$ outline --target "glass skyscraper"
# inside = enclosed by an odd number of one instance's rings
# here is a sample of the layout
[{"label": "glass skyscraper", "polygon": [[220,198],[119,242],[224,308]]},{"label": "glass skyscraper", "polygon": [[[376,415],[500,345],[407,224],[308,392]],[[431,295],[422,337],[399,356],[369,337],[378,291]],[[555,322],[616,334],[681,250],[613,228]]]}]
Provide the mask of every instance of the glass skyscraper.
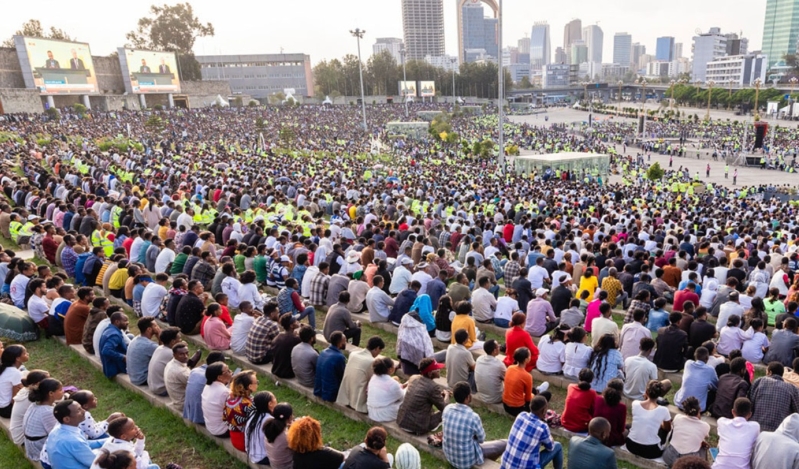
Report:
[{"label": "glass skyscraper", "polygon": [[767,55],[769,68],[779,61],[787,54],[792,54],[796,53],[799,34],[799,0],[767,0],[762,45],[762,52]]}]

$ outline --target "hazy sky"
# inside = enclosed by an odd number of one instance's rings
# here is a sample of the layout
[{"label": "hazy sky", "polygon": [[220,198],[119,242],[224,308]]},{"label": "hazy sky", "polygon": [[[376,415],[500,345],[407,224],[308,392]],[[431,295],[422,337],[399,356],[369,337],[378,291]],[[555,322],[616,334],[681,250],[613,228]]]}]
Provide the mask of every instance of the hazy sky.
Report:
[{"label": "hazy sky", "polygon": [[[356,43],[347,31],[358,27],[367,31],[361,50],[365,60],[371,53],[371,47],[377,37],[402,37],[401,0],[294,0],[283,2],[271,0],[261,2],[238,0],[192,0],[192,4],[201,21],[213,23],[216,37],[197,40],[195,54],[232,54],[289,52],[310,54],[312,63],[356,52]],[[672,0],[652,2],[647,0],[607,0],[602,2],[586,0],[533,1],[529,0],[504,0],[504,45],[516,45],[517,40],[529,34],[535,21],[548,21],[551,29],[552,53],[562,44],[564,24],[574,18],[580,18],[584,25],[597,23],[604,31],[604,62],[612,61],[613,35],[617,32],[629,32],[635,42],[640,42],[654,55],[656,37],[670,35],[683,44],[683,56],[691,57],[691,38],[696,30],[718,26],[725,32],[742,32],[749,41],[749,50],[758,50],[761,45],[766,0]],[[39,19],[45,27],[55,26],[63,29],[81,41],[90,43],[93,55],[106,55],[125,43],[125,33],[135,28],[138,18],[147,15],[150,2],[114,2],[95,0],[78,0],[70,1],[40,0],[32,3],[13,1],[13,7],[6,6],[0,16],[0,37],[8,37],[30,18]],[[455,55],[457,51],[456,0],[445,0],[446,53]]]}]

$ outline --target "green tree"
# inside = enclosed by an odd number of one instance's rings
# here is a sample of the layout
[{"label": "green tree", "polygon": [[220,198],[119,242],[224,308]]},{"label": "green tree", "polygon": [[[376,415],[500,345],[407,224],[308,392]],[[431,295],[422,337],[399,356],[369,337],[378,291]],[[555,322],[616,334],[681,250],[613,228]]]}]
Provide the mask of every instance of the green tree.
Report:
[{"label": "green tree", "polygon": [[193,53],[193,47],[198,37],[214,36],[214,27],[210,22],[203,24],[194,14],[191,4],[187,3],[180,3],[171,6],[165,4],[161,6],[151,5],[150,10],[150,16],[139,19],[137,29],[126,34],[126,38],[134,48],[173,52],[178,53],[178,63],[182,80],[200,80],[201,76],[199,64],[196,60]]},{"label": "green tree", "polygon": [[652,165],[651,165],[647,171],[647,178],[651,181],[658,181],[662,179],[665,174],[664,170],[663,170],[659,164],[659,162],[656,162]]},{"label": "green tree", "polygon": [[401,70],[393,57],[386,49],[379,54],[373,55],[368,60],[364,78],[371,83],[372,94],[379,95],[399,94],[396,88],[398,82],[401,78]]},{"label": "green tree", "polygon": [[[73,40],[71,36],[63,30],[52,26],[50,27],[49,32],[45,31],[39,20],[31,19],[23,24],[21,29],[16,31],[14,35],[37,38],[71,41]],[[13,35],[12,37],[6,40],[2,43],[2,47],[14,47]]]},{"label": "green tree", "polygon": [[518,87],[520,89],[528,89],[533,88],[533,86],[527,76],[524,76],[520,81]]}]

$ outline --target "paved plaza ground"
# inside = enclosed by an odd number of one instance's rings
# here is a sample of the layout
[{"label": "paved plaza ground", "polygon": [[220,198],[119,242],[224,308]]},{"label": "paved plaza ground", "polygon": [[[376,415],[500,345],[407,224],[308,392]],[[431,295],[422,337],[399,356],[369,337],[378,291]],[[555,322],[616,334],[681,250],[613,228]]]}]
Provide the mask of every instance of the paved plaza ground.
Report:
[{"label": "paved plaza ground", "polygon": [[[724,184],[732,187],[732,174],[735,166],[731,165],[729,179],[724,179],[724,161],[712,161],[710,150],[700,150],[700,159],[696,158],[697,150],[690,141],[687,147],[687,156],[683,158],[673,157],[673,170],[681,166],[688,169],[692,177],[699,170],[701,181],[708,181],[714,184]],[[788,173],[780,171],[767,170],[739,165],[738,170],[737,186],[769,184],[781,185],[786,184],[796,187],[799,183],[799,173]],[[545,114],[541,114],[509,117],[512,122],[527,123],[534,126],[546,126],[556,123],[564,123],[568,124],[587,121],[588,112],[566,108],[551,108]],[[732,112],[722,111],[711,111],[712,118],[717,119],[736,118],[740,121],[744,116],[735,116]],[[652,153],[651,162],[657,161],[664,169],[668,169],[669,156]],[[626,154],[633,156],[641,149],[628,146]],[[776,121],[780,126],[790,125],[797,126],[798,122]],[[709,162],[711,167],[710,178],[705,177],[706,166]],[[622,145],[616,145],[617,153],[623,153]],[[622,179],[615,175],[610,182],[616,182]],[[622,118],[625,122],[634,122],[634,119]],[[598,119],[609,118],[605,115],[597,115]],[[692,114],[694,109],[688,109]],[[650,107],[657,108],[656,104]],[[698,113],[703,110],[694,110]],[[544,120],[547,115],[548,121]]]}]

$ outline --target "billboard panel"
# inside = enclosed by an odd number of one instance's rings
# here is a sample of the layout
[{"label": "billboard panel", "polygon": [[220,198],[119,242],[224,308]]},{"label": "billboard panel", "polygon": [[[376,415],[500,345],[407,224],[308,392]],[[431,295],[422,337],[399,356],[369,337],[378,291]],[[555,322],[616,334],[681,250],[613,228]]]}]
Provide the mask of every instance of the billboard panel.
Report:
[{"label": "billboard panel", "polygon": [[126,87],[129,92],[138,94],[155,93],[180,93],[180,84],[175,54],[171,52],[161,52],[118,48],[118,54],[123,75],[126,79]]},{"label": "billboard panel", "polygon": [[90,50],[88,44],[37,38],[15,36],[14,41],[27,88],[36,88],[43,94],[90,94],[98,92],[97,79]]},{"label": "billboard panel", "polygon": [[413,97],[417,97],[417,90],[416,81],[399,81],[398,84],[399,96],[405,96],[407,91],[407,96]]},{"label": "billboard panel", "polygon": [[420,81],[420,97],[431,97],[435,96],[435,81]]}]

